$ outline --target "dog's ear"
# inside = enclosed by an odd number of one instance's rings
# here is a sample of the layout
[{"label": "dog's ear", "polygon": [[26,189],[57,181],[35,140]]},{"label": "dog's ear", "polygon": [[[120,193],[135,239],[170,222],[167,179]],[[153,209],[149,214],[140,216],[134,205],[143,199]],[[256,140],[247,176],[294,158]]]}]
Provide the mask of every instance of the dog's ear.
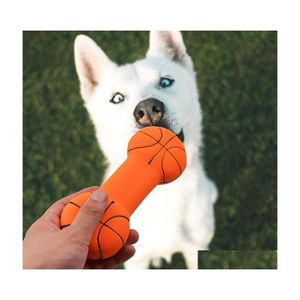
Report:
[{"label": "dog's ear", "polygon": [[187,53],[182,37],[181,33],[178,31],[150,31],[150,43],[149,48],[147,53],[147,57],[156,56],[164,56],[182,65],[191,70],[193,70],[193,65],[192,61],[190,57]]},{"label": "dog's ear", "polygon": [[80,81],[80,89],[82,97],[87,102],[92,96],[97,85],[100,83],[102,75],[104,71],[108,66],[114,64],[110,60],[98,45],[90,38],[84,35],[78,35],[75,40],[74,47],[75,64],[77,73]]}]

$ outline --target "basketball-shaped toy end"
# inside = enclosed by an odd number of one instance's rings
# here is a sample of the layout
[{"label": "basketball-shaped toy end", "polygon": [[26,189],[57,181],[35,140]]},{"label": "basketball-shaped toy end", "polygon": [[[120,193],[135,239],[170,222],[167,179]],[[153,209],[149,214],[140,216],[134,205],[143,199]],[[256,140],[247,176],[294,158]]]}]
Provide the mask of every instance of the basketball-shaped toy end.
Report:
[{"label": "basketball-shaped toy end", "polygon": [[89,248],[88,257],[90,259],[103,259],[111,257],[121,250],[125,244],[128,238],[129,232],[129,219],[121,216],[114,216],[116,217],[105,222],[100,222],[97,227],[92,237]]},{"label": "basketball-shaped toy end", "polygon": [[112,200],[108,205],[106,212],[101,219],[92,237],[89,249],[88,258],[93,259],[104,259],[112,256],[116,254],[126,244],[129,234],[130,228],[129,217],[127,212],[121,204]]},{"label": "basketball-shaped toy end", "polygon": [[[108,205],[104,214],[96,228],[92,236],[89,247],[88,258],[91,259],[104,259],[115,255],[125,244],[128,238],[130,229],[129,218],[127,211],[118,203],[112,200]],[[75,197],[66,205],[62,212],[60,221],[62,229],[70,226],[79,211],[91,194],[92,193],[88,192]]]},{"label": "basketball-shaped toy end", "polygon": [[186,152],[183,144],[177,136],[171,131],[165,128],[154,126],[148,126],[138,131],[130,140],[128,146],[128,158],[132,155],[136,155],[145,160],[159,172],[160,176],[160,184],[168,183],[174,180],[180,176],[186,167]]}]

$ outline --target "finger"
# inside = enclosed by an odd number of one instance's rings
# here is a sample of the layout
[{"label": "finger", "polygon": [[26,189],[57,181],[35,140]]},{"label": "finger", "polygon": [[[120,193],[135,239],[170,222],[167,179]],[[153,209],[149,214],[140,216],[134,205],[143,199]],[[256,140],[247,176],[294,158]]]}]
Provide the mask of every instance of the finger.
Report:
[{"label": "finger", "polygon": [[137,231],[133,229],[130,229],[129,236],[127,241],[126,244],[134,244],[138,241],[139,237],[139,235]]},{"label": "finger", "polygon": [[133,229],[130,229],[129,236],[125,246],[113,257],[111,258],[99,260],[88,260],[86,264],[86,268],[101,269],[105,268],[109,269],[117,267],[117,265],[122,263],[124,262],[133,256],[135,252],[135,248],[131,246],[133,244],[137,242],[139,238],[139,235],[137,231]]},{"label": "finger", "polygon": [[117,254],[112,257],[106,259],[98,260],[88,260],[88,265],[90,268],[97,269],[113,269],[115,268],[129,259],[135,254],[135,248],[131,245],[125,245]]},{"label": "finger", "polygon": [[136,250],[135,250],[134,246],[130,245],[126,245],[114,256],[111,258],[110,259],[112,260],[104,262],[104,268],[115,268],[119,265],[123,263],[129,259],[134,255]]},{"label": "finger", "polygon": [[101,218],[104,213],[105,209],[107,205],[107,196],[106,192],[99,189],[95,190],[90,197],[84,204],[80,209],[73,222],[67,229],[75,234],[75,240],[77,239],[78,242],[83,243],[89,245],[92,235]]},{"label": "finger", "polygon": [[49,213],[60,216],[62,210],[68,202],[69,202],[76,196],[86,192],[91,192],[95,191],[95,190],[100,187],[94,186],[93,186],[81,190],[73,194],[67,196],[57,201],[53,204],[45,211],[44,215],[48,214]]},{"label": "finger", "polygon": [[60,225],[60,216],[63,209],[68,202],[69,202],[76,196],[86,192],[92,192],[99,188],[98,186],[93,186],[86,188],[79,191],[63,198],[57,201],[46,210],[42,217],[43,218],[48,222],[52,223],[58,227],[59,229]]},{"label": "finger", "polygon": [[67,196],[55,202],[46,212],[50,211],[52,213],[56,213],[54,214],[60,215],[61,212],[65,205],[69,202],[75,197],[81,194],[88,192],[92,192],[98,189],[100,187],[96,186],[92,186],[81,190],[77,192]]}]

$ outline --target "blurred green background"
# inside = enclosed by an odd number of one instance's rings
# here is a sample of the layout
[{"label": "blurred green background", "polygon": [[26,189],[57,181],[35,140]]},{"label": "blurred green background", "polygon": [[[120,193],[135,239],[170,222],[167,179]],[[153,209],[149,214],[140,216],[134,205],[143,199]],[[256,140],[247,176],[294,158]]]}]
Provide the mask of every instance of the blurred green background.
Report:
[{"label": "blurred green background", "polygon": [[198,268],[201,269],[277,269],[277,250],[214,250],[212,251],[199,251],[198,256]]},{"label": "blurred green background", "polygon": [[[210,250],[234,249],[255,250],[277,249],[277,32],[224,32],[199,32],[183,32],[183,37],[187,48],[194,61],[203,112],[204,134],[204,160],[207,173],[217,184],[219,191],[219,199],[215,206],[216,218],[216,231]],[[79,85],[74,65],[73,45],[76,34],[83,33],[89,35],[101,46],[111,59],[120,64],[131,62],[144,56],[148,46],[148,32],[63,32],[35,32],[23,32],[23,190],[24,194],[23,209],[24,232],[54,201],[84,187],[99,184],[105,169],[105,162],[96,141],[93,127],[79,94]],[[179,254],[175,254],[170,265],[164,264],[164,268],[180,268],[185,266],[184,260]],[[220,266],[226,258],[219,254]]]}]

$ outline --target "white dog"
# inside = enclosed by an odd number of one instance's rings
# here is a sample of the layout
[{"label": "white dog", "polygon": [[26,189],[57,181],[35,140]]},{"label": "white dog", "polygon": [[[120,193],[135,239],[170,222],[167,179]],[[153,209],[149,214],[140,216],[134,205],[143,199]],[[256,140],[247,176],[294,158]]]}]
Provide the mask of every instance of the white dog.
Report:
[{"label": "white dog", "polygon": [[214,183],[206,176],[201,159],[202,135],[202,115],[197,93],[196,78],[191,58],[187,53],[180,32],[164,32],[150,32],[150,44],[146,57],[131,64],[119,66],[112,62],[95,42],[86,36],[82,35],[77,36],[75,43],[75,63],[81,86],[81,94],[86,107],[95,126],[97,139],[103,152],[107,159],[109,166],[105,177],[109,177],[127,157],[127,144],[132,135],[143,126],[155,125],[165,127],[173,131],[185,144],[187,155],[187,168],[181,177],[172,183],[156,187],[143,202],[131,218],[131,227],[137,229],[140,235],[139,241],[136,245],[136,254],[125,264],[126,268],[147,268],[151,262],[154,266],[159,266],[162,258],[170,260],[173,253],[182,251],[188,268],[197,268],[197,250],[207,250],[214,233],[214,214],[213,205],[217,198],[217,190]]}]

